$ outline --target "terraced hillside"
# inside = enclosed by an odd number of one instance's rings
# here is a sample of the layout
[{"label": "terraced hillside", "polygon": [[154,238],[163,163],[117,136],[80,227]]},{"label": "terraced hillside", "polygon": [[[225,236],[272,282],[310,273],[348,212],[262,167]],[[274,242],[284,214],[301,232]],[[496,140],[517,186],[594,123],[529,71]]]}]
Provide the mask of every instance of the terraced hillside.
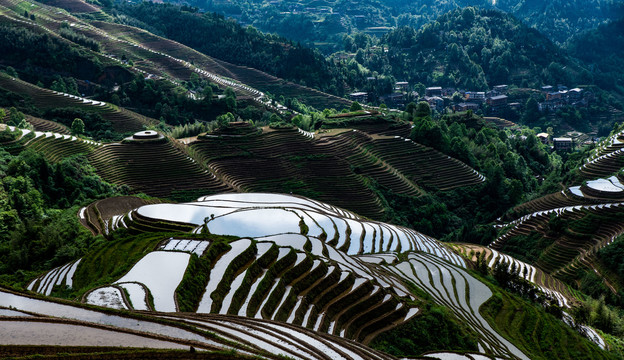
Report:
[{"label": "terraced hillside", "polygon": [[563,307],[568,307],[571,302],[575,301],[576,297],[564,283],[538,268],[525,262],[516,259],[508,255],[487,247],[471,244],[457,244],[452,247],[473,261],[476,262],[480,254],[484,254],[484,259],[490,269],[494,269],[497,263],[506,264],[509,271],[517,271],[518,275],[537,286],[543,293],[549,295],[559,303]]},{"label": "terraced hillside", "polygon": [[[431,295],[436,303],[443,304],[478,333],[481,347],[498,355],[526,358],[517,348],[496,333],[479,313],[479,308],[491,295],[490,289],[463,270],[464,261],[442,244],[412,230],[382,223],[366,221],[354,214],[334,206],[301,197],[275,194],[225,194],[203,197],[194,203],[144,205],[126,215],[122,222],[132,230],[135,223],[142,225],[164,223],[197,226],[192,234],[163,237],[157,233],[141,237],[144,246],[136,250],[138,255],[127,254],[134,260],[121,266],[97,265],[111,249],[84,256],[73,275],[71,282],[80,289],[103,278],[112,282],[87,290],[82,299],[87,303],[121,309],[152,310],[168,312],[179,311],[234,315],[278,321],[366,343],[382,332],[406,322],[419,313],[418,297],[407,284],[413,283]],[[41,292],[54,291],[54,284],[67,284],[69,263],[34,280],[28,288]],[[110,268],[116,275],[112,277],[106,272],[92,275],[89,268]],[[129,243],[122,241],[106,245],[109,249]],[[213,234],[235,236],[223,238]],[[401,259],[395,252],[406,254]]]},{"label": "terraced hillside", "polygon": [[610,177],[584,181],[580,186],[573,186],[559,192],[547,195],[530,201],[515,207],[506,217],[513,220],[528,214],[546,211],[571,206],[584,205],[603,204],[620,201],[624,200],[624,175],[620,173]]},{"label": "terraced hillside", "polygon": [[624,131],[620,131],[606,139],[592,152],[592,154],[580,168],[580,172],[584,177],[589,178],[607,177],[620,171],[624,166]]},{"label": "terraced hillside", "polygon": [[32,104],[42,109],[50,109],[62,107],[75,108],[88,112],[92,112],[100,114],[102,118],[110,122],[115,130],[122,133],[142,130],[144,126],[158,124],[156,120],[148,118],[144,116],[108,103],[87,99],[72,95],[41,88],[16,78],[12,78],[5,74],[0,74],[0,88],[8,90],[27,97],[32,100]]},{"label": "terraced hillside", "polygon": [[[93,25],[113,36],[126,39],[165,56],[183,60],[189,65],[188,69],[196,69],[198,74],[206,76],[210,74],[232,80],[263,92],[270,92],[278,97],[282,95],[287,98],[296,98],[308,105],[318,109],[331,108],[341,109],[350,107],[351,101],[283,80],[256,69],[232,64],[210,57],[174,41],[159,37],[141,29],[107,22],[93,22]],[[238,90],[245,90],[237,87],[233,87]],[[192,62],[193,67],[189,66]]]},{"label": "terraced hillside", "polygon": [[442,304],[448,308],[462,320],[481,335],[479,342],[480,348],[491,349],[501,349],[496,353],[501,355],[501,351],[516,358],[526,358],[526,356],[511,343],[495,332],[479,312],[479,308],[491,297],[492,293],[489,288],[460,268],[451,265],[430,254],[409,253],[406,261],[381,267],[393,273],[398,277],[412,282],[432,296],[438,304]]},{"label": "terraced hillside", "polygon": [[49,6],[58,7],[64,9],[72,13],[82,14],[83,13],[93,14],[97,13],[98,15],[102,11],[96,6],[81,0],[46,0],[41,2]]},{"label": "terraced hillside", "polygon": [[146,142],[132,141],[110,144],[89,155],[89,159],[103,178],[113,183],[128,185],[137,192],[144,192],[151,195],[164,197],[182,195],[188,192],[198,193],[208,193],[219,192],[228,190],[228,186],[200,166],[166,138],[162,140]]},{"label": "terraced hillside", "polygon": [[[532,264],[557,278],[573,281],[577,280],[582,273],[588,270],[600,273],[601,269],[596,264],[595,255],[597,251],[611,243],[617,237],[624,233],[624,202],[603,202],[598,204],[569,206],[534,212],[519,218],[505,225],[506,231],[493,242],[490,247],[514,254],[514,248],[518,242],[533,241],[536,245],[535,250],[538,254]],[[613,289],[615,284],[610,283],[606,275],[604,284]],[[552,231],[557,223],[564,224],[562,229]]]},{"label": "terraced hillside", "polygon": [[[465,270],[466,262],[442,243],[409,229],[366,220],[353,213],[325,203],[297,196],[261,193],[207,195],[192,203],[143,205],[112,221],[109,232],[121,226],[137,234],[131,242],[124,238],[113,240],[79,260],[53,270],[33,280],[28,286],[30,290],[53,295],[64,286],[75,287],[85,303],[118,309],[167,312],[170,319],[179,318],[174,312],[185,312],[184,319],[193,323],[202,322],[208,316],[227,315],[230,322],[238,324],[238,319],[247,318],[278,322],[284,326],[299,326],[317,332],[368,343],[378,335],[417,318],[427,300],[442,305],[478,334],[479,350],[501,357],[527,358],[526,354],[496,331],[480,310],[492,295],[492,290]],[[525,269],[524,275],[566,307],[571,296],[565,286],[531,266],[489,249],[489,266],[500,260]],[[602,338],[588,327],[595,343],[604,345]],[[460,247],[463,252],[476,250]],[[246,338],[250,334],[236,333]]]},{"label": "terraced hillside", "polygon": [[[53,162],[58,162],[64,158],[82,154],[89,154],[102,145],[91,140],[82,139],[71,135],[48,132],[33,131],[25,129],[19,129],[22,133],[20,137],[16,140],[4,143],[0,143],[0,147],[13,154],[18,153],[24,149],[29,148],[42,154],[48,159]],[[8,127],[14,129],[14,127]]]},{"label": "terraced hillside", "polygon": [[[370,180],[399,194],[418,196],[423,192],[420,186],[445,190],[457,187],[479,184],[485,179],[468,166],[436,151],[400,137],[372,135],[356,130],[334,130],[319,134],[306,133],[295,128],[277,130],[265,128],[261,134],[251,133],[247,136],[206,136],[190,144],[189,151],[192,156],[220,177],[242,191],[292,192],[326,201],[331,201],[338,206],[350,209],[370,218],[381,218],[383,209],[379,199],[370,189]],[[431,168],[437,169],[432,176]]]},{"label": "terraced hillside", "polygon": [[600,199],[592,199],[584,195],[579,187],[573,187],[529,201],[515,207],[512,212],[513,213],[506,217],[510,220],[514,220],[524,215],[544,211],[570,206],[583,205],[589,205],[599,203]]},{"label": "terraced hillside", "polygon": [[[371,135],[359,130],[340,129],[327,131],[320,135],[306,132],[295,128],[278,130],[267,128],[260,131],[246,123],[233,123],[228,130],[205,136],[187,146],[166,138],[150,142],[125,140],[121,143],[103,144],[66,135],[24,130],[21,138],[1,145],[13,155],[26,148],[31,148],[43,154],[54,162],[73,155],[85,154],[103,178],[112,183],[130,186],[134,192],[143,192],[155,196],[190,197],[227,190],[280,192],[288,191],[335,203],[371,218],[383,218],[383,206],[379,197],[373,190],[374,186],[381,186],[399,194],[418,197],[427,190],[447,190],[463,186],[476,185],[484,181],[484,177],[463,163],[436,151],[399,136]],[[39,121],[49,126],[55,123]]]},{"label": "terraced hillside", "polygon": [[515,123],[511,121],[502,118],[494,117],[484,117],[484,120],[488,122],[493,124],[495,126],[500,129],[517,127],[519,126]]},{"label": "terraced hillside", "polygon": [[120,217],[129,211],[140,206],[160,202],[158,199],[145,199],[134,196],[118,196],[120,197],[108,198],[96,201],[80,209],[78,216],[82,225],[88,228],[94,235],[101,234],[108,234],[110,228],[116,223]]},{"label": "terraced hillside", "polygon": [[31,116],[26,116],[26,120],[33,126],[34,130],[44,132],[48,132],[57,133],[61,134],[66,135],[70,134],[70,129],[67,127],[59,123]]},{"label": "terraced hillside", "polygon": [[[293,359],[316,360],[338,359],[355,360],[364,359],[383,360],[398,359],[361,344],[296,326],[268,320],[214,314],[198,316],[191,316],[187,314],[156,314],[144,312],[139,315],[111,310],[98,310],[55,300],[38,298],[1,289],[0,302],[8,307],[0,308],[0,354],[13,357],[36,356],[46,355],[46,358],[57,359],[78,356],[94,359],[159,359],[248,359],[253,356],[269,359],[282,359],[286,356]],[[414,359],[446,359],[466,360],[501,359],[508,358],[489,354],[442,351],[428,353],[423,357],[410,357]],[[199,350],[197,355],[192,349]]]},{"label": "terraced hillside", "polygon": [[375,139],[369,151],[374,155],[384,160],[416,183],[421,183],[428,187],[448,190],[460,187],[474,185],[484,181],[485,177],[467,165],[458,160],[449,157],[431,148],[419,144],[403,137],[396,136],[392,137],[379,137]]},{"label": "terraced hillside", "polygon": [[[364,345],[332,336],[314,332],[297,326],[270,321],[250,318],[219,315],[206,315],[191,318],[181,315],[170,314],[165,317],[144,313],[139,316],[131,313],[88,309],[76,304],[69,304],[23,295],[0,289],[0,323],[0,350],[3,354],[30,355],[46,351],[40,347],[46,345],[48,354],[53,355],[57,352],[70,353],[100,353],[91,358],[134,358],[186,358],[190,346],[205,353],[201,358],[228,359],[255,356],[270,359],[280,359],[285,356],[295,359],[325,360],[329,357],[336,359],[394,359],[394,357],[369,348]],[[162,352],[155,349],[174,350],[185,350],[186,354],[172,351]],[[62,349],[49,347],[63,345]]]},{"label": "terraced hillside", "polygon": [[[171,80],[175,83],[188,80],[192,73],[205,77],[223,87],[231,87],[243,98],[249,98],[261,105],[275,110],[286,109],[282,106],[274,106],[264,98],[264,92],[269,92],[279,97],[296,98],[309,105],[319,109],[330,108],[349,108],[351,101],[280,79],[258,70],[225,62],[212,58],[176,42],[156,36],[138,28],[108,22],[83,20],[53,6],[57,5],[70,9],[78,9],[79,13],[89,12],[90,16],[103,21],[108,16],[89,4],[83,4],[93,9],[82,8],[82,1],[60,1],[46,5],[38,3],[32,8],[31,3],[21,0],[1,0],[0,4],[16,12],[6,19],[18,21],[53,32],[57,31],[62,20],[72,24],[72,30],[99,42],[102,47],[103,58],[110,62],[126,57],[134,62],[133,70]],[[40,19],[36,23],[19,19],[25,6]]]}]

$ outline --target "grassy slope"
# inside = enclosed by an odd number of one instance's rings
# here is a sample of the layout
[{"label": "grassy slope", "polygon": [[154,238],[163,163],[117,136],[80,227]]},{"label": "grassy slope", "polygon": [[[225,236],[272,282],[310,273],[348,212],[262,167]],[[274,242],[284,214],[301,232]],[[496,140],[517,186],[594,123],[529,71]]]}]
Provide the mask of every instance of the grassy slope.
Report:
[{"label": "grassy slope", "polygon": [[575,331],[537,305],[531,304],[517,296],[496,288],[493,297],[482,306],[480,311],[495,330],[508,339],[532,359],[616,359],[615,355],[602,350],[595,344],[584,338]]},{"label": "grassy slope", "polygon": [[478,335],[468,327],[457,320],[447,308],[429,303],[421,309],[422,313],[412,320],[378,336],[370,343],[371,347],[399,357],[418,356],[426,352],[447,350],[460,351],[478,351],[477,340]]},{"label": "grassy slope", "polygon": [[156,233],[158,234],[149,233],[131,237],[118,236],[87,254],[83,258],[74,275],[74,288],[81,292],[89,289],[97,285],[108,284],[113,282],[128,271],[137,262],[146,254],[154,249],[159,242],[168,237],[169,234]]}]

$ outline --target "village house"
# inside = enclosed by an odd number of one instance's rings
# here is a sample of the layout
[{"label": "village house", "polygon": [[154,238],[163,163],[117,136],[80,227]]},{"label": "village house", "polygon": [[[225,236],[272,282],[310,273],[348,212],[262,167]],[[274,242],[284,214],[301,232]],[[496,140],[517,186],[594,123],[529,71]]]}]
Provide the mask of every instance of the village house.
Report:
[{"label": "village house", "polygon": [[401,107],[405,105],[404,97],[403,93],[392,93],[385,96],[381,97],[381,99],[386,105],[390,105],[398,107]]},{"label": "village house", "polygon": [[368,101],[368,93],[366,92],[356,92],[349,94],[349,96],[352,101],[356,101],[360,103],[367,103]]},{"label": "village house", "polygon": [[539,133],[536,135],[539,140],[544,144],[548,144],[549,136],[549,134],[547,133],[541,132],[543,133]]},{"label": "village house", "polygon": [[454,105],[454,110],[457,111],[465,111],[469,110],[476,111],[479,109],[479,105],[475,103],[469,103],[464,102]]},{"label": "village house", "polygon": [[572,150],[573,146],[573,142],[572,138],[568,137],[556,137],[558,138],[553,138],[553,145],[555,150],[562,150],[567,151]]},{"label": "village house", "polygon": [[399,82],[396,82],[395,85],[395,89],[398,91],[403,91],[405,92],[409,90],[409,82],[403,81]]},{"label": "village house", "polygon": [[499,108],[507,106],[508,97],[505,95],[496,95],[498,96],[494,96],[487,99],[487,104],[491,106],[493,108]]},{"label": "village house", "polygon": [[467,91],[465,94],[465,98],[467,102],[471,102],[482,103],[486,100],[485,92],[477,92]]},{"label": "village house", "polygon": [[425,96],[427,97],[442,96],[442,88],[440,87],[429,87],[425,89]]},{"label": "village house", "polygon": [[430,107],[438,111],[440,111],[444,110],[444,101],[441,97],[437,96],[425,96],[424,99],[428,104],[429,102]]},{"label": "village house", "polygon": [[508,85],[495,85],[492,90],[494,94],[498,95],[505,94],[506,94],[508,89]]}]

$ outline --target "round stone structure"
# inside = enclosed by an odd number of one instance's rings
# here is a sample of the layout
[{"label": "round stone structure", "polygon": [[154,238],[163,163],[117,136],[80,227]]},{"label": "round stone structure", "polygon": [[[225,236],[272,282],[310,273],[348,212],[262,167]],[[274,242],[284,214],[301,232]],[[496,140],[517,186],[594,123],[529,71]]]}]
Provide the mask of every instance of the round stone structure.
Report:
[{"label": "round stone structure", "polygon": [[155,139],[159,138],[160,134],[156,131],[152,130],[147,130],[145,131],[141,131],[134,134],[133,134],[132,138],[135,139],[139,140],[144,139]]}]

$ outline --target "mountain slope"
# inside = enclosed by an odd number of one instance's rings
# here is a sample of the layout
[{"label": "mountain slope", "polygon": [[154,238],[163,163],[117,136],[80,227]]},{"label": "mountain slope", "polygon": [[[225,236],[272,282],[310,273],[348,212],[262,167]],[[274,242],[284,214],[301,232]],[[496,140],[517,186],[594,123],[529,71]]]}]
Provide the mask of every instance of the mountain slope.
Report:
[{"label": "mountain slope", "polygon": [[427,24],[446,12],[469,6],[500,9],[513,15],[558,43],[562,43],[576,34],[595,28],[599,25],[622,16],[622,2],[617,0],[567,1],[557,0],[538,1],[524,0],[455,0],[439,1],[419,0],[406,2],[398,0],[371,0],[354,3],[346,0],[326,1],[282,1],[278,3],[269,1],[261,1],[252,3],[241,1],[233,1],[225,3],[191,0],[186,3],[204,10],[222,13],[267,32],[274,33],[311,44],[316,42],[320,46],[331,50],[336,48],[323,43],[328,42],[334,46],[341,42],[343,35],[360,31],[375,30],[370,28],[408,25],[417,29]]},{"label": "mountain slope", "polygon": [[621,64],[624,58],[624,17],[607,24],[602,25],[596,29],[585,33],[573,38],[568,42],[567,47],[572,55],[584,61],[593,69],[593,75],[597,85],[605,89],[613,90],[617,91],[620,95],[624,94],[623,84],[623,77],[621,69]]},{"label": "mountain slope", "polygon": [[[387,54],[380,54],[383,60],[392,67],[392,75],[396,78],[406,79],[412,83],[434,84],[473,90],[479,89],[484,90],[498,84],[515,84],[522,87],[537,87],[543,83],[575,84],[579,81],[581,69],[565,53],[538,31],[530,28],[511,16],[496,10],[481,10],[473,8],[465,8],[446,13],[430,24],[417,31],[407,27],[399,28],[386,34],[382,39],[382,43],[388,46]],[[374,66],[371,57],[370,64],[365,56],[363,64],[374,70],[381,71],[380,66]]]},{"label": "mountain slope", "polygon": [[[541,351],[534,354],[531,340],[524,340],[525,354],[514,345],[518,338],[503,338],[480,309],[498,290],[477,279],[466,268],[466,262],[442,243],[409,229],[363,219],[357,215],[325,203],[291,195],[250,193],[205,196],[192,203],[146,205],[114,217],[109,228],[124,227],[143,234],[130,238],[116,238],[77,261],[55,269],[30,282],[29,289],[46,294],[61,290],[65,284],[76,289],[85,303],[121,309],[189,312],[183,318],[203,321],[209,313],[278,321],[366,343],[383,333],[419,320],[432,304],[444,307],[475,335],[479,348],[499,356],[514,358],[542,358]],[[194,233],[162,234],[156,226],[195,225]],[[587,341],[574,340],[580,352],[595,351]],[[561,329],[562,324],[548,320],[554,331],[563,331],[578,339],[570,330]],[[567,357],[565,349],[556,348],[556,356]],[[603,357],[603,353],[597,352],[591,356]]]}]

